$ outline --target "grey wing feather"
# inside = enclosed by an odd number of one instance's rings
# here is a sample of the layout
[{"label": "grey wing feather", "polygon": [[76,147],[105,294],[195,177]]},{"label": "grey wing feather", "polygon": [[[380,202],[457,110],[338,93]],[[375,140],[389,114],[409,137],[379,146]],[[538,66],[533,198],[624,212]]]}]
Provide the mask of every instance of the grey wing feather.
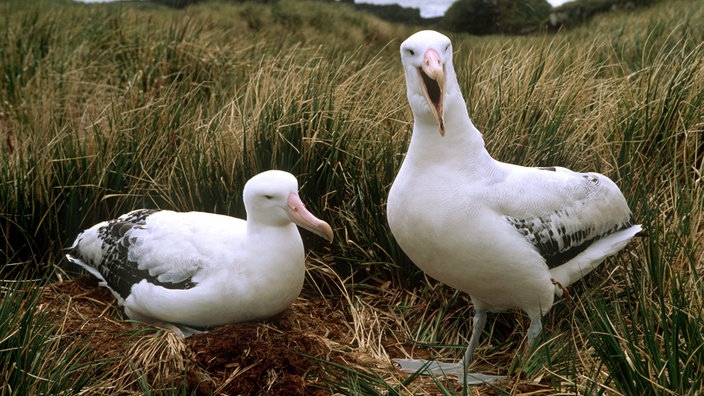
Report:
[{"label": "grey wing feather", "polygon": [[564,196],[564,207],[538,216],[506,216],[505,219],[544,257],[549,268],[553,268],[567,262],[586,249],[595,241],[605,236],[633,225],[633,220],[624,198],[614,183],[603,175],[591,173],[577,173],[561,167],[538,168],[543,171],[574,175],[574,180],[581,186],[573,196]]},{"label": "grey wing feather", "polygon": [[631,217],[626,221],[614,224],[604,232],[598,232],[594,227],[587,225],[581,228],[566,227],[564,221],[559,221],[569,215],[564,211],[557,211],[548,216],[523,219],[519,219],[507,216],[506,219],[527,241],[533,245],[544,258],[549,268],[554,268],[567,262],[589,247],[593,242],[604,236],[629,227],[633,225]]},{"label": "grey wing feather", "polygon": [[182,277],[178,279],[170,279],[156,275],[151,275],[147,269],[140,269],[138,263],[129,259],[129,250],[133,242],[127,235],[130,230],[144,228],[148,216],[156,212],[155,210],[142,209],[134,211],[109,221],[98,229],[98,239],[102,241],[102,259],[98,262],[92,262],[81,255],[81,234],[77,239],[77,241],[68,253],[73,262],[77,259],[86,264],[82,267],[90,266],[94,268],[112,290],[123,298],[127,298],[133,285],[145,279],[151,283],[172,289],[188,289],[196,285],[189,277]]}]

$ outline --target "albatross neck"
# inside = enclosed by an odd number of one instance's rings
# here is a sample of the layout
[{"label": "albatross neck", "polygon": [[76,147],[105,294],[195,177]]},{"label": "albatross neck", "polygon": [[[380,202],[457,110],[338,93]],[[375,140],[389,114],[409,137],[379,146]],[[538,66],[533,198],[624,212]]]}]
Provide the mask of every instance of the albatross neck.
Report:
[{"label": "albatross neck", "polygon": [[477,171],[486,171],[495,166],[495,162],[486,150],[482,136],[472,123],[468,115],[463,99],[448,101],[445,110],[445,132],[444,136],[439,133],[439,127],[436,122],[428,123],[428,118],[414,117],[414,129],[407,156],[418,162],[422,166],[440,162],[450,165],[453,162],[457,162],[457,166],[464,168],[475,167]]}]

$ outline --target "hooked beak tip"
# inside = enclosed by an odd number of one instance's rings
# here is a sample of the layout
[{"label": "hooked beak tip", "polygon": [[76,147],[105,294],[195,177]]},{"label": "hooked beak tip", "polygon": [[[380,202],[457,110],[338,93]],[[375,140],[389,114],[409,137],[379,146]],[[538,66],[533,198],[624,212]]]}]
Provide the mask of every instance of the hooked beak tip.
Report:
[{"label": "hooked beak tip", "polygon": [[312,232],[323,238],[329,242],[332,242],[334,238],[333,230],[329,224],[319,219],[307,210],[297,194],[295,193],[290,193],[288,201],[288,206],[286,210],[292,222],[293,222],[299,226]]}]

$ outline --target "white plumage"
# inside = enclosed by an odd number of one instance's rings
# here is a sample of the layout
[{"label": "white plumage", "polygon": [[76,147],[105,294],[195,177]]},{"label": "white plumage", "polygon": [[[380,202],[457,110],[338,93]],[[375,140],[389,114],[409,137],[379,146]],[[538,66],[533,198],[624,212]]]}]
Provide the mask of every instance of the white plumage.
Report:
[{"label": "white plumage", "polygon": [[[408,100],[414,117],[414,127],[408,152],[390,191],[387,206],[388,223],[397,242],[414,263],[433,278],[470,294],[475,310],[473,333],[463,359],[454,364],[401,359],[396,360],[405,372],[414,372],[424,367],[435,373],[453,374],[461,378],[471,360],[486,320],[486,311],[500,311],[517,307],[525,311],[532,322],[528,330],[528,342],[532,343],[541,331],[541,317],[549,311],[556,295],[562,295],[564,289],[591,271],[607,257],[616,253],[642,229],[632,223],[632,215],[621,192],[611,180],[597,173],[577,173],[561,167],[539,168],[524,167],[495,161],[485,149],[482,136],[470,120],[452,63],[452,46],[449,38],[435,31],[420,31],[402,43],[400,51],[406,79]],[[499,377],[468,374],[468,382],[490,381]]]},{"label": "white plumage", "polygon": [[245,185],[243,194],[247,220],[209,213],[161,211],[142,209],[133,211],[113,220],[100,223],[80,233],[66,256],[68,260],[84,268],[111,290],[129,318],[150,323],[158,322],[173,325],[188,335],[196,328],[206,328],[224,324],[268,318],[286,309],[298,296],[302,288],[305,270],[305,256],[303,244],[296,224],[332,242],[333,232],[329,225],[313,216],[304,206],[298,195],[298,185],[294,175],[281,171],[267,171],[254,176]]}]

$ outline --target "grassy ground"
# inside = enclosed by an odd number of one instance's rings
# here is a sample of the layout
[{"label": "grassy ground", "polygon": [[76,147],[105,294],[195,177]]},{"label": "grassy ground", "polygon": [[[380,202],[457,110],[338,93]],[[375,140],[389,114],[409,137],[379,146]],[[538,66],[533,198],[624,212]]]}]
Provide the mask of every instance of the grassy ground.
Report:
[{"label": "grassy ground", "polygon": [[[4,259],[0,309],[0,386],[3,394],[147,392],[172,388],[172,393],[206,392],[189,380],[168,384],[163,375],[137,376],[121,390],[108,373],[109,357],[97,358],[77,328],[62,326],[47,309],[45,284],[74,276],[61,254],[82,228],[137,207],[198,210],[242,216],[241,187],[252,174],[271,168],[286,169],[299,177],[302,195],[313,211],[332,224],[338,240],[330,247],[304,235],[311,254],[304,299],[344,313],[330,325],[330,348],[330,353],[308,353],[319,368],[300,375],[318,391],[349,393],[462,393],[461,388],[442,380],[408,378],[393,371],[387,358],[407,355],[457,359],[468,338],[471,309],[468,297],[425,278],[395,245],[385,222],[385,197],[408,144],[411,122],[397,47],[414,29],[384,23],[339,4],[282,0],[273,5],[209,3],[178,11],[142,4],[83,5],[65,1],[17,1],[0,2],[0,259]],[[648,234],[573,288],[574,303],[559,302],[545,319],[544,343],[534,351],[521,351],[527,320],[518,312],[495,316],[478,352],[477,370],[511,375],[509,383],[468,391],[494,393],[698,394],[704,377],[704,245],[703,201],[704,139],[704,11],[697,0],[674,0],[650,9],[599,16],[581,28],[553,36],[515,37],[454,37],[456,70],[472,116],[495,158],[524,165],[561,165],[580,171],[597,170],[616,180]],[[190,348],[168,338],[154,335],[156,345],[177,345],[178,352]],[[221,385],[239,375],[237,369],[224,365]],[[126,366],[139,368],[139,359],[129,354]],[[108,322],[120,322],[119,311]],[[264,385],[250,392],[267,392]]]}]

